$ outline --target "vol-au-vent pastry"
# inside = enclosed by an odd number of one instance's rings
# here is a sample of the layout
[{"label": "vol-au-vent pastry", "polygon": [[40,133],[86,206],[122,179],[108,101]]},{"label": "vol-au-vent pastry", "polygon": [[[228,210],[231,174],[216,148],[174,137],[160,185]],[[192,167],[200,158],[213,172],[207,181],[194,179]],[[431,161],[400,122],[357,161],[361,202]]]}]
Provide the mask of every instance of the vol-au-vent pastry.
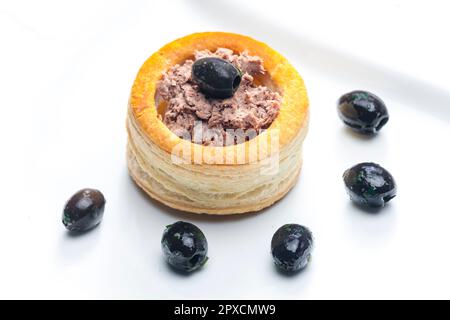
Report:
[{"label": "vol-au-vent pastry", "polygon": [[302,145],[308,129],[308,98],[302,79],[290,63],[277,52],[265,44],[243,35],[219,32],[193,34],[169,43],[151,56],[141,68],[132,87],[127,119],[128,140],[127,157],[129,172],[134,181],[152,198],[170,207],[188,212],[214,214],[234,214],[257,211],[269,206],[284,196],[296,184],[302,165]]}]

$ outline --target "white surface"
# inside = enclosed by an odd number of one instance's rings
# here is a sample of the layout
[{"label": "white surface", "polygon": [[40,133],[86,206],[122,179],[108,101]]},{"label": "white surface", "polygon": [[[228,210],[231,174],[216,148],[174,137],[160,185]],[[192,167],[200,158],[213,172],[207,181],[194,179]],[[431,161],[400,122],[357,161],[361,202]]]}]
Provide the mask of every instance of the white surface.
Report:
[{"label": "white surface", "polygon": [[[0,298],[268,298],[450,298],[450,245],[448,200],[450,117],[449,44],[446,38],[450,26],[446,1],[338,1],[195,1],[105,1],[10,1],[0,3],[0,138],[3,151],[0,162],[2,198],[0,244]],[[137,70],[150,54],[169,41],[192,32],[208,30],[232,31],[250,35],[268,43],[288,57],[305,79],[311,101],[311,124],[305,147],[304,168],[300,182],[280,203],[258,215],[222,218],[188,215],[167,210],[147,199],[128,178],[124,157],[126,140],[124,125],[128,95]],[[340,177],[345,169],[361,161],[376,161],[392,172],[398,184],[398,197],[378,215],[368,214],[351,206]],[[202,271],[185,277],[172,273],[162,260],[159,243],[164,226],[180,219],[195,222],[208,237],[210,260]],[[335,102],[342,93],[358,88],[367,89],[381,96],[390,108],[391,120],[377,138],[363,139],[346,130],[336,115]],[[294,277],[286,277],[276,272],[269,253],[270,240],[277,227],[290,222],[304,224],[314,232],[316,244],[312,263],[306,271]],[[104,221],[99,228],[79,237],[68,236],[61,223],[61,210],[67,198],[82,187],[96,187],[103,191],[108,201]]]}]

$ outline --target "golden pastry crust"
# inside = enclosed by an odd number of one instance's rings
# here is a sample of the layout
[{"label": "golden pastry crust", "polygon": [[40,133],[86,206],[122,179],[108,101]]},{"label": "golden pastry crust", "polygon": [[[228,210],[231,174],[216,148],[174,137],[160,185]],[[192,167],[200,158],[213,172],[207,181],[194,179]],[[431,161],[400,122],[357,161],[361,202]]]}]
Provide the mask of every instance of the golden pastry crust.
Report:
[{"label": "golden pastry crust", "polygon": [[[127,122],[128,138],[128,148],[127,157],[130,174],[139,186],[153,198],[171,207],[188,212],[216,214],[231,214],[257,211],[272,204],[283,197],[294,186],[300,171],[302,160],[302,144],[307,131],[308,121],[308,100],[303,81],[297,72],[287,60],[278,53],[263,43],[242,35],[218,32],[208,32],[195,34],[173,41],[151,56],[140,69],[132,89]],[[194,51],[207,49],[214,50],[220,47],[229,48],[236,52],[247,50],[249,54],[261,57],[273,85],[283,97],[279,115],[267,130],[256,137],[242,144],[232,146],[218,147],[198,145],[182,139],[172,133],[159,118],[155,100],[156,86],[165,70],[192,57]],[[173,156],[174,150],[190,150],[183,154],[187,163],[175,163]],[[278,170],[272,174],[261,174],[272,162],[276,161]],[[229,155],[239,154],[244,151],[245,157],[238,163],[236,155],[230,160]],[[280,151],[275,154],[272,149],[275,147]],[[255,163],[255,149],[257,158]]]},{"label": "golden pastry crust", "polygon": [[[237,52],[248,50],[249,54],[262,57],[265,68],[279,91],[283,96],[282,105],[278,116],[267,131],[268,135],[272,129],[280,129],[279,136],[280,149],[291,142],[307,122],[308,108],[309,103],[303,81],[295,69],[285,58],[265,44],[248,37],[236,34],[217,32],[207,32],[194,34],[171,42],[159,50],[148,59],[141,68],[134,83],[129,103],[132,113],[142,130],[154,143],[167,152],[172,152],[173,148],[181,143],[190,144],[192,142],[183,140],[171,132],[158,117],[155,101],[156,86],[164,71],[174,65],[192,57],[194,51],[208,49],[213,51],[219,47],[225,47]],[[264,135],[259,136],[245,143],[247,152],[251,144],[258,144],[258,139],[267,139]],[[211,154],[216,155],[217,150],[210,150],[202,155],[206,163]],[[194,146],[199,154],[205,149],[201,146]],[[227,148],[235,148],[235,146],[228,146]]]}]

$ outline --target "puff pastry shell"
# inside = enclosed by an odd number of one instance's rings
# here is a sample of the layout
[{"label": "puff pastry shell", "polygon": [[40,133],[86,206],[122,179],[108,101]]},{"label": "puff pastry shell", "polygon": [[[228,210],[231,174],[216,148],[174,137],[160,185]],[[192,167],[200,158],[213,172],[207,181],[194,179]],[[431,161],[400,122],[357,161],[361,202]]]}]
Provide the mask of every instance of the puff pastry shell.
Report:
[{"label": "puff pastry shell", "polygon": [[[295,69],[285,58],[265,44],[243,35],[219,32],[206,32],[193,34],[171,42],[152,55],[141,68],[132,88],[127,117],[128,144],[127,149],[127,159],[130,175],[139,186],[152,198],[170,207],[188,212],[214,214],[234,214],[257,211],[269,206],[284,196],[296,184],[302,165],[302,144],[307,132],[309,103],[303,81]],[[254,138],[242,144],[222,147],[204,146],[179,138],[166,127],[159,116],[155,96],[157,84],[165,70],[192,57],[194,51],[208,49],[213,51],[221,46],[237,52],[247,50],[250,54],[262,57],[268,79],[264,80],[282,95],[282,103],[279,114],[268,129]]]}]

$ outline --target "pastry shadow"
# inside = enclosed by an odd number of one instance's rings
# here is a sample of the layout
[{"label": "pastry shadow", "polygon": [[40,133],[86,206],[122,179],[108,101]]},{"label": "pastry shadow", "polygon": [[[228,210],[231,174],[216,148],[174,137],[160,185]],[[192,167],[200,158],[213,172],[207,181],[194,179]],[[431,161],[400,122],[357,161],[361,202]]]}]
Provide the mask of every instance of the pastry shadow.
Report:
[{"label": "pastry shadow", "polygon": [[257,15],[243,8],[237,8],[222,0],[193,0],[190,5],[196,6],[199,12],[203,12],[206,17],[212,19],[226,30],[227,26],[234,25],[231,31],[236,31],[257,37],[261,40],[270,42],[274,46],[283,51],[289,52],[290,56],[335,80],[340,82],[357,83],[359,87],[370,88],[383,95],[388,94],[408,106],[412,107],[419,112],[430,112],[433,116],[450,122],[450,109],[446,107],[450,104],[450,92],[442,88],[434,86],[427,82],[371,62],[362,58],[354,57],[339,51],[306,36],[301,35],[287,28],[275,23],[273,19],[267,19],[262,15]]},{"label": "pastry shadow", "polygon": [[183,220],[187,219],[191,221],[216,222],[230,222],[234,221],[239,220],[249,219],[259,215],[267,211],[276,204],[258,211],[239,214],[229,214],[225,215],[209,214],[200,214],[188,212],[172,208],[156,200],[151,197],[130,177],[129,178],[133,185],[136,188],[139,195],[141,197],[155,209],[155,211],[167,214],[173,217],[178,220]]}]

